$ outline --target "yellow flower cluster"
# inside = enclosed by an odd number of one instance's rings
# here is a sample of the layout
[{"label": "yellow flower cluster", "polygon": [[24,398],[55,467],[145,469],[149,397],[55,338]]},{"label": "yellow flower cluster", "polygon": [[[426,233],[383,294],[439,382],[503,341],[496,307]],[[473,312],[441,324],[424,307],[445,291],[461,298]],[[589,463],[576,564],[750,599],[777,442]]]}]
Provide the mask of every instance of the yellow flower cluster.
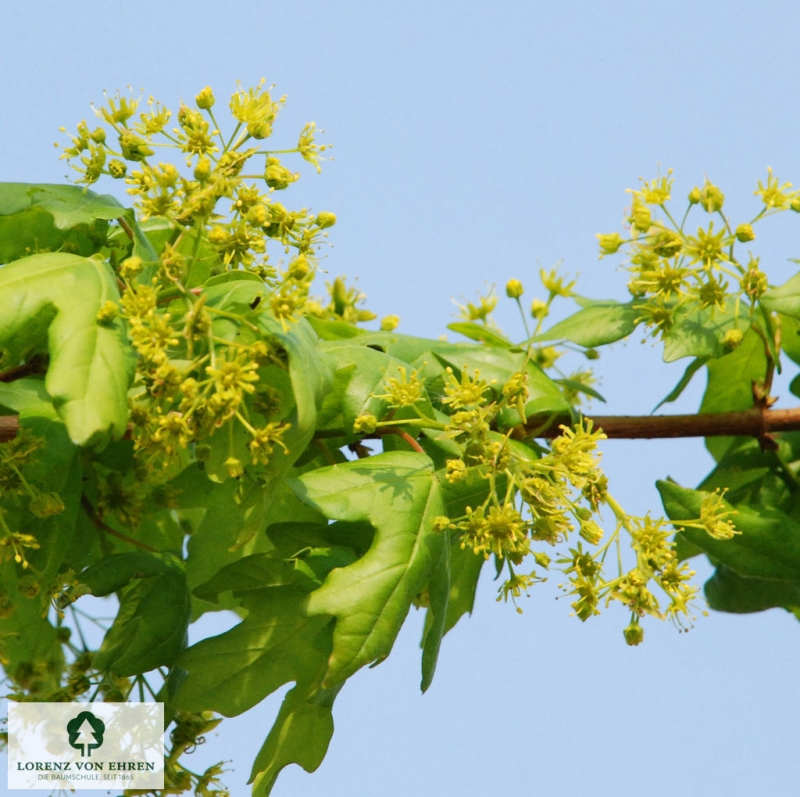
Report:
[{"label": "yellow flower cluster", "polygon": [[[686,211],[679,224],[669,210],[673,184],[671,172],[650,182],[644,181],[638,190],[630,190],[632,202],[627,215],[630,236],[624,239],[617,233],[597,235],[601,257],[617,253],[624,245],[630,250],[627,268],[631,275],[628,286],[641,320],[653,335],[663,336],[673,328],[680,312],[695,307],[703,311],[731,313],[736,320],[742,310],[752,316],[758,300],[767,288],[767,278],[752,255],[744,262],[737,255],[736,244],[755,240],[754,224],[765,217],[790,208],[800,213],[800,192],[793,190],[791,183],[781,183],[769,168],[766,183],[759,182],[755,194],[761,201],[761,208],[750,221],[734,226],[725,214],[725,196],[719,187],[707,180],[702,187],[695,186],[689,194]],[[687,228],[688,215],[695,206],[716,217],[697,227],[693,235]],[[656,210],[660,210],[664,218],[657,217]]]}]

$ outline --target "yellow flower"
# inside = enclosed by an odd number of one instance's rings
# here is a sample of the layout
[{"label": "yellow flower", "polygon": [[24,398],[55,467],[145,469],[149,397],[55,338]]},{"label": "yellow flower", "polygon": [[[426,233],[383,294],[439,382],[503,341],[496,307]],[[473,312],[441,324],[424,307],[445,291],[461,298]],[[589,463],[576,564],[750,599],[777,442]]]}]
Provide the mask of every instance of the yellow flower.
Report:
[{"label": "yellow flower", "polygon": [[311,122],[306,124],[301,132],[298,142],[298,150],[305,161],[313,165],[319,174],[321,171],[320,160],[326,160],[321,157],[321,153],[328,149],[330,145],[320,145],[315,143],[314,138],[316,131],[316,123]]},{"label": "yellow flower", "polygon": [[232,95],[230,102],[230,109],[233,116],[239,121],[246,124],[249,135],[256,139],[263,139],[269,137],[272,131],[272,125],[280,109],[283,99],[273,103],[269,90],[263,88],[266,80],[262,79],[256,88],[251,88],[245,91],[240,87],[238,91]]},{"label": "yellow flower", "polygon": [[727,517],[736,514],[736,510],[727,508],[722,497],[724,493],[714,492],[707,495],[701,503],[700,524],[712,538],[720,540],[727,540],[740,533]]},{"label": "yellow flower", "polygon": [[771,167],[768,167],[768,174],[766,187],[759,179],[758,184],[758,188],[754,193],[759,196],[766,207],[771,208],[780,209],[786,206],[796,196],[796,192],[791,192],[792,184],[788,182],[780,185],[777,177],[773,175]]},{"label": "yellow flower", "polygon": [[486,322],[495,308],[498,300],[494,294],[494,288],[485,296],[479,296],[479,304],[475,305],[469,302],[465,305],[458,305],[461,318],[471,322],[478,321]]},{"label": "yellow flower", "polygon": [[687,255],[691,258],[691,262],[700,262],[707,266],[711,265],[719,261],[728,261],[728,255],[724,252],[726,231],[722,229],[715,235],[713,222],[711,222],[707,231],[699,228],[696,237],[689,237],[685,250]]},{"label": "yellow flower", "polygon": [[469,376],[467,366],[463,366],[460,383],[454,376],[452,368],[448,367],[446,373],[444,391],[446,396],[442,400],[443,404],[449,405],[454,409],[459,409],[484,404],[483,396],[489,385],[483,380],[479,380],[479,372],[476,368],[474,380]]},{"label": "yellow flower", "polygon": [[424,391],[423,384],[419,378],[418,371],[413,371],[409,377],[405,366],[398,366],[399,378],[389,378],[385,380],[387,393],[381,394],[376,394],[375,398],[384,398],[395,408],[412,406],[422,399]]},{"label": "yellow flower", "polygon": [[282,437],[290,427],[289,424],[274,422],[267,424],[264,428],[255,430],[252,441],[249,444],[253,464],[259,464],[267,465],[273,453],[275,445],[281,446],[285,454],[289,451],[282,439]]},{"label": "yellow flower", "polygon": [[617,253],[624,242],[618,233],[614,233],[612,234],[596,234],[601,250],[600,257]]},{"label": "yellow flower", "polygon": [[540,272],[541,281],[545,289],[549,291],[551,297],[556,296],[568,297],[574,294],[572,290],[576,283],[574,280],[565,284],[564,278],[557,276],[557,272],[555,268],[549,272],[545,272],[542,268]]},{"label": "yellow flower", "polygon": [[644,181],[641,189],[638,193],[645,204],[662,205],[670,200],[672,187],[674,181],[671,176],[673,169],[669,169],[666,176],[654,179],[649,182]]}]

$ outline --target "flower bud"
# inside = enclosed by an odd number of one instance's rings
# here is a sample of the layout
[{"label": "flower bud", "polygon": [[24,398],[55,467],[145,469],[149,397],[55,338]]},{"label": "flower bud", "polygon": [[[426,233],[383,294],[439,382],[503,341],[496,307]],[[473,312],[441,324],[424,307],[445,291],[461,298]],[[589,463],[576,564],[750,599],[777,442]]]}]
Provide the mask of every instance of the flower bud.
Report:
[{"label": "flower bud", "polygon": [[228,233],[224,227],[220,225],[215,225],[208,234],[208,239],[210,243],[216,246],[222,246],[228,241]]},{"label": "flower bud", "polygon": [[515,279],[510,279],[506,285],[506,293],[509,298],[514,299],[518,299],[524,294],[524,288],[521,282]]},{"label": "flower bud", "polygon": [[247,211],[246,218],[248,222],[254,226],[261,227],[268,225],[271,221],[271,216],[267,207],[264,203],[259,203],[254,205]]},{"label": "flower bud", "polygon": [[137,256],[132,256],[123,261],[120,267],[120,272],[123,277],[128,278],[132,278],[138,275],[143,270],[144,266],[143,261]]},{"label": "flower bud", "polygon": [[212,91],[210,87],[206,86],[195,98],[195,101],[198,107],[202,110],[208,110],[215,104],[215,99]]},{"label": "flower bud", "polygon": [[354,433],[372,434],[375,430],[378,422],[376,417],[371,414],[366,414],[356,417],[354,424]]},{"label": "flower bud", "polygon": [[322,229],[326,229],[335,225],[337,220],[335,213],[323,211],[317,215],[316,220],[317,225]]},{"label": "flower bud", "polygon": [[546,553],[542,552],[534,552],[533,555],[534,559],[539,566],[545,568],[543,569],[548,569],[551,563],[551,559]]},{"label": "flower bud", "polygon": [[534,319],[540,320],[548,316],[549,310],[547,303],[539,299],[534,299],[531,306],[531,314]]},{"label": "flower bud", "polygon": [[400,318],[395,315],[388,315],[381,320],[381,331],[390,332],[396,329],[400,322]]},{"label": "flower bud", "polygon": [[724,204],[724,195],[718,187],[708,182],[707,181],[701,193],[701,203],[705,210],[710,213],[720,211]]},{"label": "flower bud", "polygon": [[729,350],[735,350],[741,344],[743,337],[743,332],[739,329],[730,329],[725,334],[723,340],[723,345]]},{"label": "flower bud", "polygon": [[127,165],[122,161],[118,159],[113,159],[107,163],[107,167],[110,174],[114,179],[120,179],[126,176],[127,169]]},{"label": "flower bud", "polygon": [[626,643],[630,646],[638,646],[643,641],[644,635],[644,631],[638,623],[632,622],[629,626],[624,629],[624,635]]},{"label": "flower bud", "polygon": [[800,195],[791,200],[790,204],[790,208],[795,212],[800,212]]},{"label": "flower bud", "polygon": [[601,258],[605,255],[615,254],[624,242],[618,233],[611,234],[596,234],[601,250]]},{"label": "flower bud", "polygon": [[264,177],[269,187],[278,190],[285,190],[290,184],[298,179],[299,174],[294,174],[288,169],[281,165],[277,158],[271,157],[267,159],[267,166]]},{"label": "flower bud", "polygon": [[755,235],[751,225],[745,223],[737,226],[735,234],[738,241],[744,243],[749,242],[755,239]]},{"label": "flower bud", "polygon": [[649,230],[652,225],[652,218],[650,208],[640,203],[634,203],[630,219],[634,229],[640,232],[645,233]]},{"label": "flower bud", "polygon": [[303,280],[309,273],[310,267],[306,258],[304,255],[300,255],[293,260],[292,260],[288,267],[287,276],[296,280]]},{"label": "flower bud", "polygon": [[100,144],[104,142],[106,138],[106,131],[103,127],[98,127],[90,133],[90,137],[95,143]]},{"label": "flower bud", "polygon": [[194,175],[195,179],[201,182],[207,180],[212,170],[212,165],[210,160],[207,156],[203,156],[198,159],[197,165],[194,170]]},{"label": "flower bud", "polygon": [[127,160],[137,162],[143,161],[147,157],[153,155],[154,151],[147,144],[147,142],[128,131],[124,131],[119,137],[119,143],[123,157]]},{"label": "flower bud", "polygon": [[580,532],[580,536],[590,544],[593,545],[597,545],[602,540],[603,534],[602,528],[595,522],[590,520],[581,523]]},{"label": "flower bud", "polygon": [[688,200],[691,206],[697,204],[701,201],[701,192],[699,187],[695,186],[691,191],[688,196]]},{"label": "flower bud", "polygon": [[118,316],[119,308],[115,302],[111,301],[106,301],[97,312],[97,323],[101,325],[109,325]]},{"label": "flower bud", "polygon": [[231,478],[239,478],[243,473],[243,467],[241,461],[237,458],[232,456],[225,460],[224,465],[228,473]]}]

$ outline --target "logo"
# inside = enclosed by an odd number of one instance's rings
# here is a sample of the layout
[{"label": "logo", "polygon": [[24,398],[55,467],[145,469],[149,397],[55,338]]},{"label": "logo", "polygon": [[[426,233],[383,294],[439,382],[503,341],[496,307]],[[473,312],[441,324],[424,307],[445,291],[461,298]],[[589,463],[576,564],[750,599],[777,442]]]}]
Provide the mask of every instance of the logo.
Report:
[{"label": "logo", "polygon": [[83,711],[67,723],[67,731],[69,735],[69,743],[71,747],[80,750],[82,756],[91,756],[91,750],[99,748],[102,744],[105,731],[105,723],[89,711]]},{"label": "logo", "polygon": [[155,791],[164,788],[164,703],[37,703],[8,701],[8,789],[55,791],[56,790],[95,789],[113,793]]}]

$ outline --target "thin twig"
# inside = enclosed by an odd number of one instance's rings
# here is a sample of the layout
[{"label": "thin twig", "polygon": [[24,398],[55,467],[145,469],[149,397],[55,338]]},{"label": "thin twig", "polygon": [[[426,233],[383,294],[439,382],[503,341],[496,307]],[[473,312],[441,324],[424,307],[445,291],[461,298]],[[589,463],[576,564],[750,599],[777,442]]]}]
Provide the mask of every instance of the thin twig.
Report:
[{"label": "thin twig", "polygon": [[114,529],[106,524],[97,514],[91,503],[85,495],[81,495],[81,505],[92,523],[100,530],[139,548],[155,553],[159,553],[158,549],[152,547],[140,541],[138,541]]}]

